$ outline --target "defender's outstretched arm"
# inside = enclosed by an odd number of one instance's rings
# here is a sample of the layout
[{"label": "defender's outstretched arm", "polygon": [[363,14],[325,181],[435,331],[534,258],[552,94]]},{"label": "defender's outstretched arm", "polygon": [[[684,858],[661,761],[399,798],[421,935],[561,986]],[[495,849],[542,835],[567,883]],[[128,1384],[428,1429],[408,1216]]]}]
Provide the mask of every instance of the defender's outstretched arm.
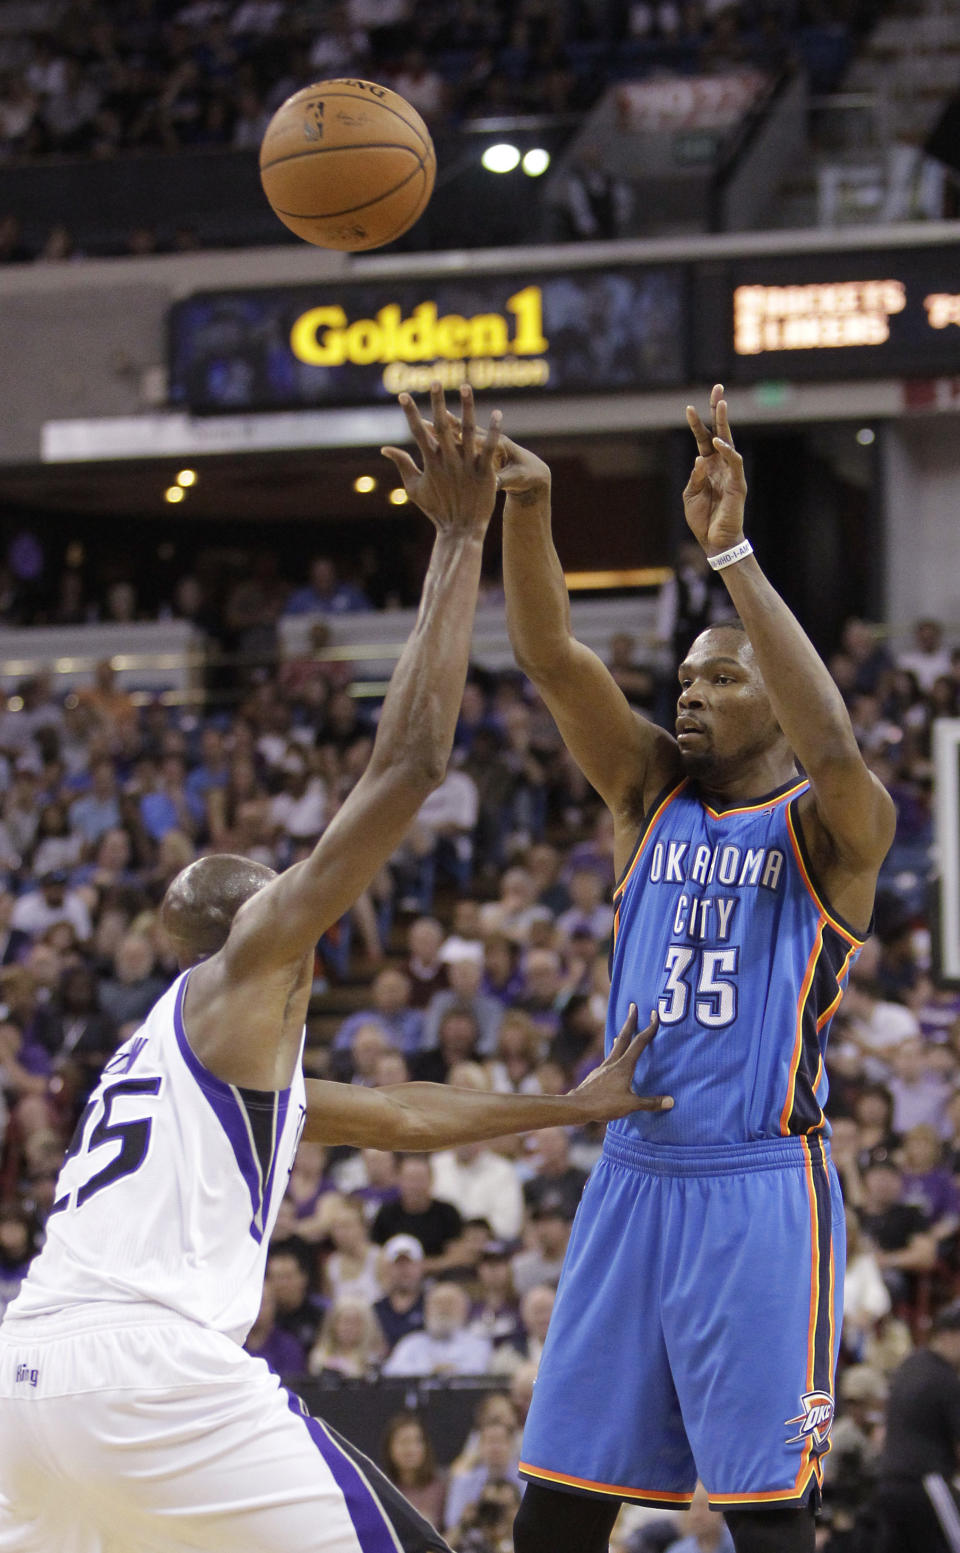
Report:
[{"label": "defender's outstretched arm", "polygon": [[672,1108],[672,1097],[639,1097],[631,1088],[635,1064],[657,1031],[656,1015],[645,1029],[636,1035],[637,1011],[633,1004],[608,1058],[575,1091],[563,1096],[507,1095],[418,1082],[374,1088],[306,1079],[307,1109],[304,1137],[324,1144],[424,1152],[552,1126],[581,1125],[591,1121],[605,1121],[640,1110],[659,1111]]},{"label": "defender's outstretched arm", "polygon": [[425,424],[408,394],[400,400],[423,460],[422,471],[407,452],[392,447],[382,450],[396,464],[411,499],[427,514],[437,531],[416,624],[399,660],[385,698],[370,764],[308,858],[281,874],[240,909],[223,952],[230,977],[243,979],[302,961],[320,937],[350,906],[399,844],[426,795],[444,779],[466,676],[481,567],[483,541],[495,501],[494,457],[499,437],[499,412],[494,412],[482,443],[477,439],[471,390],[462,390],[462,417],[470,436],[459,437],[438,383],[431,392],[433,426]]}]

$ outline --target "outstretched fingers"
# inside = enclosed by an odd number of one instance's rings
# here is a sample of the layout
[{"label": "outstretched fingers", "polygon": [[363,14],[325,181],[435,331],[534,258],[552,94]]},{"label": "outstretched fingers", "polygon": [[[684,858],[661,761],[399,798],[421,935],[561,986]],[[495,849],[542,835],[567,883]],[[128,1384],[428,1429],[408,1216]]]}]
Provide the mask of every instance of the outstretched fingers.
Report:
[{"label": "outstretched fingers", "polygon": [[405,415],[413,439],[423,455],[425,461],[429,456],[435,456],[440,448],[431,428],[424,422],[414,401],[408,393],[402,393],[399,397],[399,404]]},{"label": "outstretched fingers", "polygon": [[626,1056],[628,1060],[636,1061],[651,1042],[655,1035],[659,1026],[659,1017],[656,1011],[652,1010],[650,1014],[650,1020],[647,1026],[633,1037],[626,1049]]},{"label": "outstretched fingers", "polygon": [[686,408],[686,418],[689,426],[695,437],[700,456],[707,457],[713,452],[711,433],[694,406],[689,404]]},{"label": "outstretched fingers", "polygon": [[431,411],[434,433],[440,448],[445,453],[451,453],[455,444],[458,427],[447,410],[444,392],[439,380],[435,380],[430,386]]},{"label": "outstretched fingers", "polygon": [[[731,447],[734,446],[733,438],[730,427],[729,420],[728,404],[725,398],[721,397],[717,401],[714,407],[714,421],[716,436]],[[722,386],[718,385],[718,386],[722,394]]]},{"label": "outstretched fingers", "polygon": [[724,386],[718,383],[713,386],[710,398],[710,408],[713,419],[713,431],[707,426],[694,406],[689,404],[686,408],[686,416],[688,424],[696,439],[699,453],[704,458],[709,457],[714,451],[714,431],[718,434],[724,440],[732,445],[732,436],[730,431],[727,402],[724,397]]},{"label": "outstretched fingers", "polygon": [[467,384],[462,384],[460,390],[461,412],[458,426],[455,418],[451,417],[454,422],[455,427],[459,432],[462,443],[465,448],[474,448],[476,437],[476,423],[475,404],[471,387]]},{"label": "outstretched fingers", "polygon": [[[440,451],[451,453],[456,449],[462,450],[462,456],[467,457],[467,449],[473,449],[477,469],[482,470],[502,456],[501,432],[502,412],[498,410],[492,412],[488,429],[478,428],[473,390],[468,384],[460,386],[461,416],[449,412],[439,381],[431,385],[431,407],[432,421],[423,421],[414,407],[412,415],[402,396],[401,400],[415,439],[426,457],[428,452],[436,456]],[[422,439],[417,433],[422,427]]]},{"label": "outstretched fingers", "polygon": [[637,1005],[631,1002],[629,1006],[627,1016],[611,1048],[608,1061],[616,1061],[624,1056],[637,1029],[638,1017]]},{"label": "outstretched fingers", "polygon": [[684,498],[698,494],[707,482],[708,478],[708,468],[703,456],[698,456],[694,463],[688,482],[683,494]]},{"label": "outstretched fingers", "polygon": [[500,429],[502,421],[502,412],[494,409],[491,413],[489,425],[478,458],[478,465],[481,470],[486,470],[492,467],[496,460],[500,444]]},{"label": "outstretched fingers", "polygon": [[725,466],[730,470],[736,481],[745,483],[744,467],[742,457],[731,444],[719,436],[713,438],[714,449],[720,456]]},{"label": "outstretched fingers", "polygon": [[496,459],[501,442],[502,411],[493,410],[487,430],[477,429],[474,397],[472,388],[466,384],[461,386],[461,418],[449,416],[454,433],[464,450],[473,449],[476,469],[482,472],[489,468]]},{"label": "outstretched fingers", "polygon": [[381,454],[392,462],[396,467],[405,488],[409,491],[411,484],[419,478],[421,472],[412,457],[405,450],[390,446],[385,446],[380,449]]},{"label": "outstretched fingers", "polygon": [[[637,1033],[627,1047],[624,1058],[624,1062],[634,1065],[656,1035],[659,1025],[659,1017],[656,1010],[651,1010],[649,1023],[645,1029]],[[671,1096],[637,1096],[635,1109],[650,1111],[664,1111],[673,1108],[675,1102]]]}]

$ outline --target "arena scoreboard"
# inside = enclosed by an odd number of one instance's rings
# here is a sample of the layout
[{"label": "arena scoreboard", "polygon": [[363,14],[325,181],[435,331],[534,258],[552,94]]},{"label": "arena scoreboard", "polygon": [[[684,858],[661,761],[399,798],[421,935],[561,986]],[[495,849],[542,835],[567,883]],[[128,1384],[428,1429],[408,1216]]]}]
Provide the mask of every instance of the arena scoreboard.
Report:
[{"label": "arena scoreboard", "polygon": [[[693,306],[700,345],[694,378],[720,376],[733,385],[772,379],[811,381],[865,377],[873,378],[954,375],[960,367],[960,244],[919,249],[866,250],[745,258],[722,264],[720,274],[702,267],[696,278]],[[707,363],[724,363],[723,374]]]},{"label": "arena scoreboard", "polygon": [[421,279],[384,279],[197,293],[173,305],[168,323],[170,403],[197,414],[384,403],[402,391],[423,392],[436,377],[451,391],[468,382],[478,391],[530,395],[648,392],[719,378],[732,387],[767,381],[811,382],[857,378],[930,378],[960,373],[960,243],[883,249],[845,249],[614,265],[556,267],[563,251],[550,250],[552,268],[511,273],[474,273]]}]

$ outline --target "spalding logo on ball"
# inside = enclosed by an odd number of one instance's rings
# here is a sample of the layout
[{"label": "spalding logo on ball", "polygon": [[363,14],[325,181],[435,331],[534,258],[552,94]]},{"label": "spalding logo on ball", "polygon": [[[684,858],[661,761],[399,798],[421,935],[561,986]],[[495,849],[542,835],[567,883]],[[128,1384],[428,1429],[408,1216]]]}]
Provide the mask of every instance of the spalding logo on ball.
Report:
[{"label": "spalding logo on ball", "polygon": [[260,152],[260,174],[266,197],[277,216],[291,231],[311,244],[337,250],[360,251],[384,246],[406,232],[424,211],[433,190],[437,161],[430,134],[420,114],[398,94],[379,84],[361,80],[328,80],[300,90],[281,105],[267,126]]}]

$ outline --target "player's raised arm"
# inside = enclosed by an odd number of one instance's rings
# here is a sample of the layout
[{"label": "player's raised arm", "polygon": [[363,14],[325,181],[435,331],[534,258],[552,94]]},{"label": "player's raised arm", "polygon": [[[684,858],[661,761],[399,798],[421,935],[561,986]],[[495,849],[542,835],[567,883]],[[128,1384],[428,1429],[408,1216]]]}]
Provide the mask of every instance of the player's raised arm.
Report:
[{"label": "player's raised arm", "polygon": [[568,593],[551,532],[551,475],[546,463],[506,438],[500,439],[508,459],[498,478],[507,495],[504,512],[503,562],[509,634],[517,662],[541,693],[578,765],[611,810],[618,825],[618,841],[632,846],[639,817],[650,800],[681,770],[674,738],[634,712],[603,662],[572,634]]},{"label": "player's raised arm", "polygon": [[483,440],[475,434],[473,400],[468,387],[462,392],[463,439],[446,410],[439,383],[431,391],[433,426],[425,424],[408,394],[400,400],[424,463],[421,470],[408,453],[391,447],[383,450],[398,468],[406,490],[437,530],[416,624],[398,662],[385,698],[370,764],[310,855],[253,896],[238,914],[223,953],[230,976],[246,977],[300,961],[322,935],[351,905],[399,843],[422,802],[445,775],[466,676],[481,567],[482,545],[495,500],[494,456],[499,436],[499,412],[494,412]]},{"label": "player's raised arm", "polygon": [[589,1122],[604,1122],[639,1110],[664,1111],[674,1106],[671,1096],[641,1097],[631,1089],[636,1062],[656,1034],[657,1016],[638,1034],[636,1005],[632,1006],[607,1059],[572,1092],[561,1096],[505,1095],[429,1083],[414,1082],[372,1089],[320,1080],[306,1080],[307,1114],[303,1137],[326,1144],[424,1152],[552,1126],[583,1125]]},{"label": "player's raised arm", "polygon": [[804,834],[818,875],[834,905],[850,922],[865,929],[871,914],[876,875],[894,836],[895,814],[892,799],[862,759],[842,696],[802,627],[764,575],[743,533],[746,486],[742,458],[735,450],[722,385],[715,386],[711,396],[715,436],[691,405],[686,414],[699,452],[684,494],[686,522],[709,558],[725,558],[720,572],[743,624],[781,730],[810,780],[812,797],[801,805]]}]

